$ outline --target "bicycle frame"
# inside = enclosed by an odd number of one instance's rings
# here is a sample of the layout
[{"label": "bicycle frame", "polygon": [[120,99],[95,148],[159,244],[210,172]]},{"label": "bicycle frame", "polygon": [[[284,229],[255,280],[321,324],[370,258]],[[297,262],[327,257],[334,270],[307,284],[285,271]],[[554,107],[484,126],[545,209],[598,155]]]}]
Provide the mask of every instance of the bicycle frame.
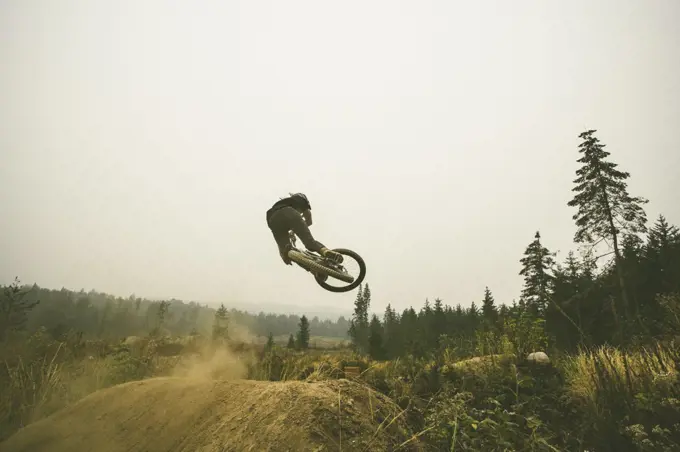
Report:
[{"label": "bicycle frame", "polygon": [[[300,250],[295,246],[297,241],[295,234],[290,231],[289,234],[292,249],[301,253],[312,260],[319,263],[319,264],[344,273],[347,273],[347,270],[341,264],[337,264],[333,262],[326,259],[322,256],[317,253],[312,252],[306,249],[304,250]],[[317,276],[314,272],[307,268],[297,262],[294,261],[292,262],[307,271]]]},{"label": "bicycle frame", "polygon": [[[355,276],[348,272],[344,265],[337,263],[309,250],[301,250],[296,247],[297,238],[293,232],[289,230],[289,237],[290,251],[294,251],[299,256],[301,256],[312,265],[307,267],[294,259],[290,260],[313,275],[317,284],[327,291],[338,293],[347,292],[359,286],[366,276],[366,266],[364,261],[360,255],[350,249],[338,248],[337,251],[351,258],[359,264],[359,274]],[[336,279],[349,284],[343,287],[334,286],[327,283],[328,278]],[[318,269],[313,270],[314,266]]]}]

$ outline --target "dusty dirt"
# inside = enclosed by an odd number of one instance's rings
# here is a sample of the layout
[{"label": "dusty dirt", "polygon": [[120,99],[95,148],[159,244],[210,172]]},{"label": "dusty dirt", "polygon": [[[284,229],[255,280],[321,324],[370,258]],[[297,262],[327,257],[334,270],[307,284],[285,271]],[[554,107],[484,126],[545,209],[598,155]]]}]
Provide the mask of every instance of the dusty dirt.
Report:
[{"label": "dusty dirt", "polygon": [[0,452],[143,452],[199,451],[203,452],[250,451],[370,451],[417,450],[421,447],[415,441],[407,441],[412,437],[397,406],[387,398],[361,385],[345,380],[310,382],[271,382],[240,380],[215,380],[186,376],[151,379],[127,383],[93,393],[73,405],[25,427],[0,445]]}]

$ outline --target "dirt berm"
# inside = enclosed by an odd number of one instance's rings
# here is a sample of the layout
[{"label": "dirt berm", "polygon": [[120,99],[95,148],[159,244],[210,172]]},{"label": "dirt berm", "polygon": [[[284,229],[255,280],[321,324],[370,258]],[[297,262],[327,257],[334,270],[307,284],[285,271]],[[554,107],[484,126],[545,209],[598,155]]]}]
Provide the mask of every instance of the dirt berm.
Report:
[{"label": "dirt berm", "polygon": [[183,451],[191,452],[258,451],[366,451],[421,450],[416,441],[409,441],[412,436],[397,405],[384,396],[356,383],[345,380],[334,380],[314,382],[268,382],[241,380],[223,381],[176,378],[157,378],[127,383],[93,393],[73,405],[25,427],[0,445],[0,452],[160,452]]}]

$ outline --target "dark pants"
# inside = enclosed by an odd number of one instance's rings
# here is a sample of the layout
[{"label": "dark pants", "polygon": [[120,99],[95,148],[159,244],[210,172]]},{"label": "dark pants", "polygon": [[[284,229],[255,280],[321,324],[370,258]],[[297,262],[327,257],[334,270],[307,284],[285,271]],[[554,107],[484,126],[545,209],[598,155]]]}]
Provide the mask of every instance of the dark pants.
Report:
[{"label": "dark pants", "polygon": [[290,241],[289,232],[291,230],[298,236],[308,250],[319,253],[324,246],[323,244],[315,240],[307,225],[299,212],[291,207],[283,207],[276,210],[269,215],[267,219],[267,223],[273,235],[282,256],[286,256],[291,245]]}]

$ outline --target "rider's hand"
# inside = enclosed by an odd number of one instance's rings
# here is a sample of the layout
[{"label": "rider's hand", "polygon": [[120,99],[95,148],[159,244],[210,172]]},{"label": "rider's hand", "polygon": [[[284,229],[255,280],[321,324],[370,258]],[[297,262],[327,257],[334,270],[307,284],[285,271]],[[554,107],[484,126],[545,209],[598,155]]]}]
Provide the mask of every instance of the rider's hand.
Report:
[{"label": "rider's hand", "polygon": [[287,250],[285,251],[280,252],[280,255],[282,259],[286,265],[292,265],[292,261],[290,259],[287,254],[288,252]]}]

